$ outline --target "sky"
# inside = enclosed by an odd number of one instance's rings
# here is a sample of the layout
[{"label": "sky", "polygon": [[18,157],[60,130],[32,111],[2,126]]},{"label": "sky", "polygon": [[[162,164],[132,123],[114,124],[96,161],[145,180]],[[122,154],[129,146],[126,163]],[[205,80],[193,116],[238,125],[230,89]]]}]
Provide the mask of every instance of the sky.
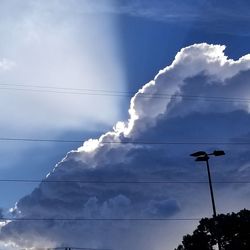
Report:
[{"label": "sky", "polygon": [[[62,218],[66,221],[8,221],[1,224],[0,240],[2,249],[30,249],[66,246],[118,249],[170,250],[177,246],[184,234],[193,232],[198,220],[124,221],[94,220],[82,221],[78,218],[99,219],[121,218],[154,219],[196,218],[211,216],[212,210],[207,184],[181,183],[86,183],[90,181],[109,182],[142,181],[207,181],[204,163],[195,163],[189,154],[198,150],[212,151],[216,149],[224,149],[227,155],[210,160],[213,179],[220,181],[249,181],[250,172],[249,145],[240,143],[249,142],[250,130],[249,102],[250,56],[249,12],[250,4],[246,1],[159,1],[136,0],[132,1],[46,0],[0,0],[0,75],[1,119],[0,148],[1,200],[0,205],[3,217],[24,219]],[[243,208],[249,208],[249,184],[218,183],[214,185],[217,209],[219,213],[238,211]],[[27,138],[72,141],[62,142],[8,141],[3,138]],[[39,180],[33,183],[10,181],[14,179]],[[81,180],[84,182],[63,182],[66,180]],[[137,144],[132,142],[152,142],[148,144]],[[38,182],[44,179],[53,182]]]}]

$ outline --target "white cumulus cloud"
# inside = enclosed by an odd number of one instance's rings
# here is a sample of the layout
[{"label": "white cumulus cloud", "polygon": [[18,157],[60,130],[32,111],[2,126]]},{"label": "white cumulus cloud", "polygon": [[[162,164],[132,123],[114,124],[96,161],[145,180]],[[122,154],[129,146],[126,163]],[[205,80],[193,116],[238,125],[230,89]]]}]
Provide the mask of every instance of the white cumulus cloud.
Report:
[{"label": "white cumulus cloud", "polygon": [[[13,221],[2,228],[0,236],[2,242],[15,244],[19,247],[31,248],[36,247],[68,246],[89,247],[106,247],[116,249],[155,249],[159,250],[172,249],[180,242],[182,235],[191,231],[197,222],[103,221],[82,221],[76,219],[83,218],[97,219],[122,218],[194,218],[211,215],[208,187],[204,185],[192,184],[147,184],[101,183],[103,181],[167,180],[172,181],[207,180],[205,169],[189,158],[189,154],[196,150],[215,150],[219,145],[179,144],[170,145],[136,144],[121,143],[130,141],[173,142],[217,141],[222,139],[227,142],[250,138],[250,127],[249,102],[241,98],[249,98],[250,61],[249,56],[244,56],[236,61],[227,58],[224,52],[225,46],[202,43],[183,48],[176,56],[172,64],[159,72],[153,80],[143,86],[131,100],[129,121],[118,122],[113,131],[108,132],[98,139],[91,139],[76,150],[69,152],[63,160],[57,164],[45,180],[56,180],[60,182],[41,183],[31,194],[20,199],[12,211],[14,217],[23,218],[74,218],[76,221]],[[249,168],[243,168],[250,160],[247,149],[234,147],[229,145],[222,145],[227,155],[213,162],[212,174],[219,180],[237,179],[250,176]],[[250,205],[247,198],[248,192],[243,185],[235,190],[234,186],[221,185],[216,187],[216,195],[220,196],[217,205],[219,212],[236,210]],[[100,181],[100,183],[71,182],[61,182],[65,180]],[[237,99],[231,97],[243,97]]]}]

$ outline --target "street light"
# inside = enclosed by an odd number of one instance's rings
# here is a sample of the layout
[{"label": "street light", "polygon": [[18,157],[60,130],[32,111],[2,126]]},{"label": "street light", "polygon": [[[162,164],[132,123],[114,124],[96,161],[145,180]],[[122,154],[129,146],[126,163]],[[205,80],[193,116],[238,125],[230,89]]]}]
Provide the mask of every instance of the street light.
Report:
[{"label": "street light", "polygon": [[221,150],[216,150],[211,153],[207,153],[204,151],[198,151],[194,153],[193,153],[189,156],[196,157],[195,161],[204,161],[206,162],[208,177],[209,181],[210,193],[212,202],[213,212],[213,216],[215,217],[217,216],[215,204],[213,189],[212,184],[210,171],[209,162],[209,157],[210,155],[217,156],[221,156],[225,155],[225,152]]},{"label": "street light", "polygon": [[[194,153],[193,153],[189,156],[196,157],[195,161],[205,161],[206,163],[208,176],[209,182],[210,193],[212,202],[213,214],[214,219],[216,219],[217,216],[215,203],[213,190],[211,178],[209,163],[209,156],[221,156],[225,155],[225,152],[221,150],[215,150],[211,153],[207,153],[204,151],[198,151]],[[219,237],[218,239],[218,244],[219,250],[221,250],[221,245]]]}]

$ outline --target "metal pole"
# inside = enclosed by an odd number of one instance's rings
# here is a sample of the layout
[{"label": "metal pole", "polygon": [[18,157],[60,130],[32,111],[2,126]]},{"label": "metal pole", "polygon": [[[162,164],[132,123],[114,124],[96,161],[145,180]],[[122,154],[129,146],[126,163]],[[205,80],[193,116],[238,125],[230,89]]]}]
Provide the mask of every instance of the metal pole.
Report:
[{"label": "metal pole", "polygon": [[211,197],[212,203],[213,213],[213,217],[216,217],[217,215],[216,210],[214,197],[212,185],[210,170],[209,165],[208,159],[206,160],[207,170],[209,182],[209,185]]},{"label": "metal pole", "polygon": [[[216,226],[217,228],[216,219],[217,216],[215,203],[214,197],[212,185],[210,170],[209,166],[209,162],[208,159],[209,159],[208,157],[206,161],[207,169],[208,177],[209,181],[209,185],[211,197],[212,202],[213,214],[215,225],[215,229],[217,232]],[[221,245],[220,237],[217,234],[218,244],[218,249],[221,250],[222,250]]]}]

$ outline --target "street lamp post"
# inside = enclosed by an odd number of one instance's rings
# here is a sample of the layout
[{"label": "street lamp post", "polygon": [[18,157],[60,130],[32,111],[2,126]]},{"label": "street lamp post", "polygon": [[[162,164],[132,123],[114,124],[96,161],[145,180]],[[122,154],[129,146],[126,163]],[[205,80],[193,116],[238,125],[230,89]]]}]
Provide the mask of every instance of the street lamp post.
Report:
[{"label": "street lamp post", "polygon": [[[213,215],[214,219],[216,220],[217,215],[215,203],[214,194],[213,190],[211,177],[209,163],[209,156],[213,155],[214,156],[221,156],[225,155],[225,152],[221,150],[216,150],[211,153],[207,153],[204,151],[199,151],[191,154],[190,156],[196,157],[195,161],[204,161],[206,162],[208,177],[209,182],[209,186],[211,198],[212,203]],[[221,245],[219,237],[218,239],[218,246],[219,250],[221,250]]]}]

